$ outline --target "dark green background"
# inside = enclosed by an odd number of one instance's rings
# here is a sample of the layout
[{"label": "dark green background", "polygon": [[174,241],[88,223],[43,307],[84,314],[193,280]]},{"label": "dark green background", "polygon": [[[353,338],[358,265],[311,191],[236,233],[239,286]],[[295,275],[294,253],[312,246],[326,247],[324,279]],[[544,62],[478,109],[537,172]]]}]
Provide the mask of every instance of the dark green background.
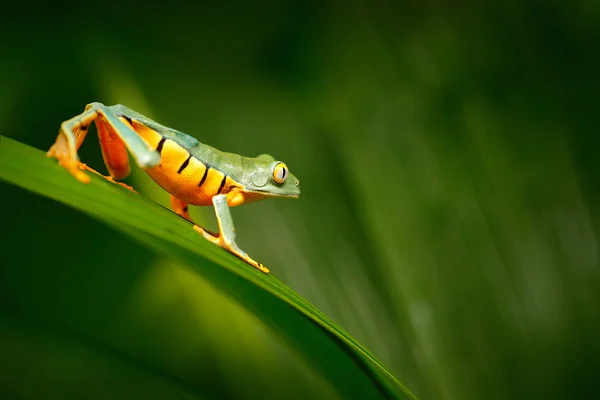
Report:
[{"label": "dark green background", "polygon": [[[60,122],[81,112],[88,102],[122,103],[220,149],[251,156],[266,152],[286,162],[301,182],[302,195],[299,201],[273,200],[233,209],[240,245],[364,344],[421,399],[592,398],[600,388],[599,299],[600,158],[598,137],[600,8],[596,2],[510,1],[486,5],[482,2],[269,1],[206,5],[92,3],[7,6],[0,16],[0,133],[45,150],[53,143]],[[2,250],[0,254],[0,392],[11,398],[96,398],[125,397],[168,398],[172,390],[89,337],[144,354],[154,364],[214,398],[335,398],[334,391],[258,322],[219,292],[171,261],[160,259],[119,233],[71,209],[2,183]],[[169,197],[137,170],[127,182],[164,205]],[[105,172],[96,138],[91,134],[79,153],[85,162]],[[211,210],[193,210],[198,219],[213,226]]]}]

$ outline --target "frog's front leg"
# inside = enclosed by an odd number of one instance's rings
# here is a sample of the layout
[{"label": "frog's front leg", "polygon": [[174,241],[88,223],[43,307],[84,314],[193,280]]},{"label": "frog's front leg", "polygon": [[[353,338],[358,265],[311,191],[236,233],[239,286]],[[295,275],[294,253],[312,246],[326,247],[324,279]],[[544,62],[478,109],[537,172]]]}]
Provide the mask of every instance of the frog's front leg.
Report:
[{"label": "frog's front leg", "polygon": [[271,272],[265,266],[249,257],[246,253],[239,248],[235,241],[236,236],[235,229],[225,194],[212,197],[212,201],[215,209],[219,230],[219,235],[214,235],[195,224],[190,217],[187,204],[171,195],[171,205],[174,211],[179,215],[185,218],[194,224],[194,229],[201,234],[204,238],[228,251],[264,273]]}]

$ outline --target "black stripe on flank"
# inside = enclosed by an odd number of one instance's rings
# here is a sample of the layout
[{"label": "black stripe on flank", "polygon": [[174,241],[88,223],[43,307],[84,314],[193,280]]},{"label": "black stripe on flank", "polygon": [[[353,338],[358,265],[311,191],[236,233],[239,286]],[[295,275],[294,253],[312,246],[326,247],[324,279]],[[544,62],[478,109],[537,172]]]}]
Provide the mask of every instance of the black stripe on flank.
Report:
[{"label": "black stripe on flank", "polygon": [[218,191],[217,194],[220,194],[225,184],[227,176],[225,174],[221,183]]},{"label": "black stripe on flank", "polygon": [[211,168],[208,166],[207,165],[203,176],[198,186],[202,186],[206,179],[208,174],[208,170]]},{"label": "black stripe on flank", "polygon": [[192,157],[191,154],[189,156],[183,163],[180,167],[177,172],[179,174],[181,174],[184,169],[188,166],[191,158]]},{"label": "black stripe on flank", "polygon": [[133,123],[131,118],[125,115],[122,115],[122,117],[126,120],[127,120],[128,123],[133,126]]},{"label": "black stripe on flank", "polygon": [[156,151],[159,153],[161,153],[166,139],[165,137],[162,137],[158,144],[156,148]]}]

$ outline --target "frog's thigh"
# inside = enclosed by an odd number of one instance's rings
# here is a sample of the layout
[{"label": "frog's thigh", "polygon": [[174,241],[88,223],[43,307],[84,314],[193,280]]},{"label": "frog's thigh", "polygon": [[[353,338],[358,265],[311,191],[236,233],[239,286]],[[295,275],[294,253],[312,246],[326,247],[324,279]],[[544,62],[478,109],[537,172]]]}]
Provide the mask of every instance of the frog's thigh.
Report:
[{"label": "frog's thigh", "polygon": [[107,121],[104,117],[100,117],[95,120],[98,133],[99,140],[102,153],[105,164],[112,178],[118,180],[126,178],[130,173],[130,167],[129,160],[125,143],[121,138],[121,134],[116,131]]}]

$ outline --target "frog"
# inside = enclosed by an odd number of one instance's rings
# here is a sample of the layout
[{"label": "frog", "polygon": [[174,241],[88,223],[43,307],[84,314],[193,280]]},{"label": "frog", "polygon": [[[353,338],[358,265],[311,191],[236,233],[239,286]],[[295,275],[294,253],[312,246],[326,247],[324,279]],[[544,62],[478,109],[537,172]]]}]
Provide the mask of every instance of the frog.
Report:
[{"label": "frog", "polygon": [[[270,270],[243,251],[236,243],[236,232],[231,214],[230,208],[270,198],[287,198],[298,199],[300,195],[299,179],[290,172],[287,165],[268,154],[261,154],[255,157],[249,157],[222,151],[199,141],[195,137],[160,124],[145,116],[121,104],[107,106],[98,101],[87,104],[82,113],[61,123],[57,139],[47,152],[47,156],[58,160],[58,164],[80,182],[87,185],[91,178],[86,172],[92,172],[136,192],[133,188],[120,181],[129,176],[131,171],[129,154],[143,171],[164,190],[170,194],[171,209],[192,224],[193,229],[205,239],[231,253],[265,274],[269,274]],[[95,124],[104,163],[109,173],[106,177],[80,161],[78,152],[92,124]],[[213,233],[195,223],[189,215],[189,205],[196,206],[212,206],[215,212],[219,233]]]}]

